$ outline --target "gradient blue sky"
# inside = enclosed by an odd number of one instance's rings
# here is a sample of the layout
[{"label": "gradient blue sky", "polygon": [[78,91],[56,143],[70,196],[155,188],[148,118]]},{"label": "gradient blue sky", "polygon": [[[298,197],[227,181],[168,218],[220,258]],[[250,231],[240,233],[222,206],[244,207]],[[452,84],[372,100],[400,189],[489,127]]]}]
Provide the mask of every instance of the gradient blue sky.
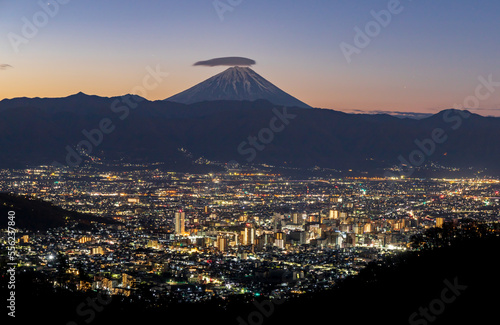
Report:
[{"label": "gradient blue sky", "polygon": [[[41,8],[37,1],[0,0],[0,63],[12,66],[0,70],[0,99],[18,97],[63,97],[80,91],[101,96],[115,96],[129,93],[134,86],[141,85],[147,66],[158,67],[170,74],[155,89],[148,91],[147,98],[152,100],[167,98],[225,69],[225,67],[192,67],[193,62],[224,56],[244,56],[258,61],[253,69],[274,84],[312,106],[339,110],[436,112],[463,103],[468,96],[474,96],[480,75],[500,82],[499,1],[417,0],[401,0],[402,12],[392,17],[392,21],[358,54],[352,56],[352,62],[348,63],[339,47],[342,42],[353,44],[356,26],[362,28],[373,19],[369,11],[386,9],[390,1],[325,1],[244,0],[220,19],[211,0],[158,1],[98,0],[72,0],[60,6],[59,12],[38,30],[38,34],[15,51],[9,39],[9,32],[22,36],[23,16],[30,21]],[[495,87],[495,91],[480,101],[480,108],[473,111],[481,114],[500,116],[500,87]]]}]

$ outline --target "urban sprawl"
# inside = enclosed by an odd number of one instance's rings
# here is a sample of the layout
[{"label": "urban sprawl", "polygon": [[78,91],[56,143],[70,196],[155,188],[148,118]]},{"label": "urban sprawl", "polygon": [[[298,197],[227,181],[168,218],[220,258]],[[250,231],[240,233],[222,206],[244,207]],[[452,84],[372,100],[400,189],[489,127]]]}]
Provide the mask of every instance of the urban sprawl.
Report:
[{"label": "urban sprawl", "polygon": [[[491,178],[461,179],[414,179],[352,178],[332,179],[324,178],[294,179],[267,171],[231,169],[220,173],[196,174],[163,171],[153,164],[147,165],[124,165],[121,169],[84,167],[66,169],[43,166],[37,168],[0,170],[0,191],[35,197],[65,209],[111,218],[111,223],[93,222],[87,230],[70,221],[66,226],[43,231],[16,229],[17,268],[42,272],[57,287],[81,291],[99,291],[132,299],[165,300],[179,302],[198,302],[218,298],[230,300],[239,297],[290,297],[333,287],[338,280],[357,273],[370,262],[411,249],[411,237],[428,229],[442,227],[446,223],[458,223],[462,218],[488,224],[499,223],[500,181]],[[61,277],[61,267],[66,276]],[[17,213],[18,220],[23,216]]]}]

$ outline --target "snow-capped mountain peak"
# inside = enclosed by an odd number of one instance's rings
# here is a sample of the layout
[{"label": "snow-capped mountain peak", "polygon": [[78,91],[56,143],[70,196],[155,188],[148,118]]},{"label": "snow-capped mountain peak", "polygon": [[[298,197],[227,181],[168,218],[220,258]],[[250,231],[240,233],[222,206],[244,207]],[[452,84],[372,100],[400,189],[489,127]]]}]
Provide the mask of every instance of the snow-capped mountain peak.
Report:
[{"label": "snow-capped mountain peak", "polygon": [[252,70],[252,68],[235,66],[228,69],[190,88],[165,100],[176,102],[188,104],[205,101],[224,100],[243,100],[254,101],[260,99],[266,99],[274,104],[282,106],[310,108],[310,106],[283,91]]}]

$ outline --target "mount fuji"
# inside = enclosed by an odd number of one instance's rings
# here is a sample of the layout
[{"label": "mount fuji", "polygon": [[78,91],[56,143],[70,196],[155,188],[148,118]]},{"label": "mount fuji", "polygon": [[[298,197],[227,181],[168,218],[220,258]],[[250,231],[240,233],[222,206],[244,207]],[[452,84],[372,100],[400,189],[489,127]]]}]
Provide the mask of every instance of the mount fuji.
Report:
[{"label": "mount fuji", "polygon": [[242,101],[252,101],[264,99],[276,105],[291,107],[307,108],[311,108],[310,106],[283,91],[248,67],[242,67],[236,66],[228,69],[186,90],[166,99],[168,101],[186,104],[191,104],[206,101],[231,100]]}]

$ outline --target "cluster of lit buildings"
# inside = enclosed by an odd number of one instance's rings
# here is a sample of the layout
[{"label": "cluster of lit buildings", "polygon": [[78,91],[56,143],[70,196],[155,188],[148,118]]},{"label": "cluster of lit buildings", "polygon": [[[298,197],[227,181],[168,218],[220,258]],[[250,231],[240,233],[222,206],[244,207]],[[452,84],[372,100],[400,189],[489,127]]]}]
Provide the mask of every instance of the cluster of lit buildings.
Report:
[{"label": "cluster of lit buildings", "polygon": [[[146,288],[159,299],[167,297],[177,301],[201,301],[214,297],[238,295],[271,295],[279,291],[280,295],[292,295],[331,287],[339,278],[356,273],[369,262],[408,248],[412,236],[432,227],[442,227],[444,222],[468,218],[488,222],[498,222],[500,205],[499,182],[493,179],[461,179],[457,180],[423,179],[392,180],[360,178],[344,179],[314,179],[296,180],[269,172],[247,171],[231,171],[201,175],[162,171],[151,166],[123,168],[119,171],[85,168],[68,171],[43,166],[35,169],[15,170],[1,170],[0,191],[39,197],[67,209],[113,218],[117,222],[110,224],[93,223],[93,230],[81,230],[74,223],[42,233],[20,229],[20,266],[46,273],[58,285],[79,290],[106,290],[110,293],[134,297],[145,296],[140,292]],[[61,259],[66,260],[69,277],[64,281],[56,278]]]}]

